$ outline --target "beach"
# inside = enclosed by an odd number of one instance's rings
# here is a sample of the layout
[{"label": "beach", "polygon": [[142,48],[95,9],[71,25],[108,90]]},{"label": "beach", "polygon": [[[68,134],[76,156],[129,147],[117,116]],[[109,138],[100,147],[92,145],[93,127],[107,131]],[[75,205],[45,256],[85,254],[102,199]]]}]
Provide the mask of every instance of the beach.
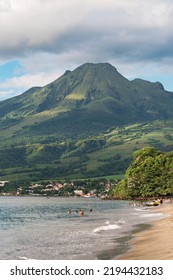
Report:
[{"label": "beach", "polygon": [[158,211],[164,213],[164,218],[159,220],[152,223],[150,228],[141,232],[136,233],[130,243],[130,250],[124,254],[115,259],[122,260],[173,260],[173,236],[172,238],[173,230],[173,205],[170,201],[166,201],[163,205],[157,208],[153,208],[153,211]]}]

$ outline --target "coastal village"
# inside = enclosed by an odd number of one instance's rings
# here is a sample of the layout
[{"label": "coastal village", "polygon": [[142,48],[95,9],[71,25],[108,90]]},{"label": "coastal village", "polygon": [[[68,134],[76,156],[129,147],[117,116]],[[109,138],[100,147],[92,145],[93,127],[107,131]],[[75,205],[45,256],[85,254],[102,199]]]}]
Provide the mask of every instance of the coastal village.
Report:
[{"label": "coastal village", "polygon": [[66,182],[59,182],[39,183],[35,183],[24,186],[22,185],[15,188],[11,188],[10,186],[10,182],[8,181],[0,181],[0,195],[5,196],[16,195],[21,196],[19,195],[42,196],[67,196],[90,197],[106,197],[112,185],[110,181],[108,180],[102,179],[104,180],[84,181],[78,181],[72,182],[74,181]]}]

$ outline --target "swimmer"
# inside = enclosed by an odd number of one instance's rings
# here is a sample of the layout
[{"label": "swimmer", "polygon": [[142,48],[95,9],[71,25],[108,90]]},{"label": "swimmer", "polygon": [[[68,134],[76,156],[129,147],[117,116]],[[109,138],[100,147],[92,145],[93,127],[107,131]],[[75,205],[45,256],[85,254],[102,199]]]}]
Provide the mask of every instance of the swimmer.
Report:
[{"label": "swimmer", "polygon": [[71,214],[71,210],[70,208],[67,212],[67,214]]},{"label": "swimmer", "polygon": [[81,217],[84,216],[84,212],[81,208],[79,211],[79,213]]}]

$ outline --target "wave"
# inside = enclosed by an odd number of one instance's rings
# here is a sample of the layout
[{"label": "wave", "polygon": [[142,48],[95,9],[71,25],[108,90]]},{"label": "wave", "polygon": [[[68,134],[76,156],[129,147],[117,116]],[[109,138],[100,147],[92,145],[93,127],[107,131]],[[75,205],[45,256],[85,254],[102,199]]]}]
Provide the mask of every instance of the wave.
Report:
[{"label": "wave", "polygon": [[147,213],[140,216],[144,217],[158,217],[163,216],[163,213]]},{"label": "wave", "polygon": [[115,224],[107,224],[107,225],[99,227],[93,230],[93,233],[98,233],[102,231],[107,231],[116,229],[121,228],[119,225]]},{"label": "wave", "polygon": [[124,219],[120,219],[117,224],[120,225],[124,225],[126,222],[125,223]]},{"label": "wave", "polygon": [[145,208],[140,209],[142,208],[134,208],[135,212],[136,211],[142,212],[145,211]]},{"label": "wave", "polygon": [[37,260],[35,259],[28,258],[24,256],[22,256],[24,257],[20,256],[19,255],[18,259],[23,260]]}]

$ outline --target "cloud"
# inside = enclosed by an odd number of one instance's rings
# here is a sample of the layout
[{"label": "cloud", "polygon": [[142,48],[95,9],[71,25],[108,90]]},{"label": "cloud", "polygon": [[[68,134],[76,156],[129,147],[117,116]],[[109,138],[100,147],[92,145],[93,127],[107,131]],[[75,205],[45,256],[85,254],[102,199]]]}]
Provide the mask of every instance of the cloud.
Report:
[{"label": "cloud", "polygon": [[0,11],[3,12],[1,11],[5,12],[10,10],[11,8],[10,0],[0,0]]},{"label": "cloud", "polygon": [[[89,0],[85,1],[77,0],[29,0],[25,1],[21,0],[0,0],[0,32],[1,36],[0,51],[0,63],[6,63],[12,60],[18,60],[23,70],[21,77],[13,77],[8,80],[9,88],[6,81],[4,81],[7,92],[12,86],[16,93],[28,86],[48,83],[51,77],[54,78],[61,74],[67,69],[72,70],[79,65],[87,61],[96,62],[109,62],[115,65],[121,73],[130,78],[137,76],[145,77],[149,70],[147,69],[152,69],[159,76],[163,68],[168,75],[172,75],[173,51],[172,47],[173,39],[173,22],[172,18],[173,10],[173,4],[172,0],[105,0]],[[1,82],[0,87],[4,93],[4,86]]]},{"label": "cloud", "polygon": [[[160,55],[164,55],[164,48],[166,52],[169,44],[173,40],[172,25],[172,14],[173,4],[169,1],[152,0],[148,1],[140,0],[109,0],[105,1],[95,0],[82,1],[76,0],[30,0],[26,1],[20,0],[11,0],[11,8],[8,13],[3,13],[0,22],[1,43],[0,48],[1,54],[8,56],[16,55],[20,56],[24,55],[28,55],[28,52],[36,52],[41,51],[57,53],[65,53],[72,49],[77,49],[84,48],[90,52],[98,53],[98,49],[101,56],[106,51],[111,51],[112,55],[116,56],[128,53],[137,59],[149,56],[154,53],[154,47],[161,44],[161,50]],[[7,3],[9,7],[9,1],[1,1]]]},{"label": "cloud", "polygon": [[0,83],[0,99],[6,99],[16,95],[18,95],[24,92],[28,89],[34,86],[42,86],[47,84],[51,82],[57,78],[57,72],[53,73],[54,72],[48,73],[41,72],[39,73],[30,74],[23,75],[19,77],[13,77],[4,81]]}]

